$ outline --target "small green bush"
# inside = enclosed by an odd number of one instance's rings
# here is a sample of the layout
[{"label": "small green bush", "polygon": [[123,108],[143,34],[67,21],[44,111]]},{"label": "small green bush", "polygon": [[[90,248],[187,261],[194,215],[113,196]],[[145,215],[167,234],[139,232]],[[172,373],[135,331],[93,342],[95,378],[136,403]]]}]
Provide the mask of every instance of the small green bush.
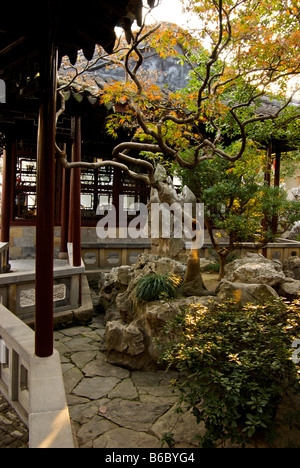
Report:
[{"label": "small green bush", "polygon": [[180,286],[181,282],[181,278],[174,275],[165,275],[157,274],[153,273],[145,276],[140,279],[137,284],[136,291],[136,298],[146,301],[154,301],[159,299],[163,297],[169,299],[174,298],[176,293],[176,289]]},{"label": "small green bush", "polygon": [[175,337],[162,354],[161,361],[171,367],[175,367],[186,378],[173,382],[180,391],[179,409],[183,403],[193,410],[198,422],[204,421],[206,432],[200,439],[200,447],[213,447],[226,441],[246,446],[252,436],[270,431],[273,425],[277,407],[285,391],[285,386],[299,390],[297,368],[292,359],[293,350],[292,345],[293,340],[300,337],[300,300],[289,303],[278,300],[265,305],[250,305],[241,306],[231,301],[216,305],[212,303],[207,307],[199,305],[191,305],[171,323],[167,327],[166,331],[170,337]]}]

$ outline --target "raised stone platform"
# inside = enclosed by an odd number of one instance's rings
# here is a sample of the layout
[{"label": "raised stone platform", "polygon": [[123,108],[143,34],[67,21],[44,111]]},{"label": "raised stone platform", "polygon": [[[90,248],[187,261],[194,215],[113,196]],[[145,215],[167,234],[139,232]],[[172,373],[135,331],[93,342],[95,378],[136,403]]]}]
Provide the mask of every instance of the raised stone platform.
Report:
[{"label": "raised stone platform", "polygon": [[[67,260],[54,259],[54,320],[55,326],[69,325],[73,322],[77,322],[81,323],[91,320],[93,309],[88,283],[85,274],[85,268],[83,264],[79,267],[70,266]],[[1,303],[19,318],[30,326],[34,326],[35,300],[35,259],[24,259],[10,260],[11,269],[9,273],[0,275],[0,293]]]}]

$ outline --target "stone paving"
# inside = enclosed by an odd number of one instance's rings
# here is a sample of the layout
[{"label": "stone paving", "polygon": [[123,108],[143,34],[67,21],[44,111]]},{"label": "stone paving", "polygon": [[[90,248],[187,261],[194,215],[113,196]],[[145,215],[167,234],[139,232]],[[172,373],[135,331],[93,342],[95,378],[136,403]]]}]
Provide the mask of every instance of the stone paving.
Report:
[{"label": "stone paving", "polygon": [[[190,413],[180,414],[175,413],[177,398],[169,381],[177,377],[177,373],[161,371],[132,371],[107,363],[104,348],[104,323],[102,315],[95,315],[88,326],[78,326],[54,332],[55,347],[60,353],[68,406],[74,432],[74,439],[78,448],[105,448],[109,449],[152,448],[169,448],[165,442],[162,446],[162,438],[172,434],[173,448],[198,448],[194,436],[202,432],[202,426],[196,424],[195,419]],[[28,448],[28,429],[0,393],[0,448]],[[253,446],[257,448],[300,448],[300,424],[299,419],[292,424],[286,421],[279,426],[279,437],[271,446],[258,440]],[[290,396],[280,407],[279,413],[299,414],[300,398]]]},{"label": "stone paving", "polygon": [[[55,348],[60,352],[68,406],[74,430],[79,448],[162,448],[162,438],[167,434],[172,434],[175,443],[174,448],[193,448],[197,446],[194,436],[201,428],[196,424],[195,419],[190,413],[180,414],[175,412],[177,397],[169,381],[177,376],[176,372],[155,371],[132,371],[107,363],[104,351],[104,330],[103,316],[99,315],[94,317],[92,323],[88,326],[80,326],[62,330],[55,332]],[[164,444],[164,449],[169,446]]]},{"label": "stone paving", "polygon": [[28,448],[28,444],[29,436],[27,426],[21,421],[16,413],[8,403],[0,392],[0,448]]},{"label": "stone paving", "polygon": [[[190,413],[178,414],[175,410],[178,397],[169,381],[177,377],[177,372],[153,371],[130,371],[106,362],[104,339],[105,329],[103,315],[95,315],[89,325],[69,328],[54,332],[55,347],[60,353],[68,406],[74,433],[74,439],[78,448],[105,448],[109,449],[136,448],[169,448],[165,441],[164,445],[162,439],[171,435],[174,448],[197,448],[195,436],[203,431],[203,427],[196,424],[195,419]],[[28,448],[28,430],[11,407],[0,394],[0,448]],[[300,425],[299,420],[292,426],[280,423],[279,438],[271,448],[300,448]],[[281,405],[281,409],[293,414],[299,413],[300,397],[290,398]],[[270,448],[270,445],[258,442],[253,445],[260,448]]]}]

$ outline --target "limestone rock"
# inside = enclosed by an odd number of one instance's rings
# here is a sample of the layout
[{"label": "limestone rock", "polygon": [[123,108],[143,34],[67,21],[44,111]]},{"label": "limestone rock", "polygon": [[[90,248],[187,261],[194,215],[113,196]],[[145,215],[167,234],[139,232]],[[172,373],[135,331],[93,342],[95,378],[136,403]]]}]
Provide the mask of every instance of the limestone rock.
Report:
[{"label": "limestone rock", "polygon": [[134,356],[140,354],[144,351],[144,339],[143,335],[139,329],[132,323],[128,325],[124,324],[120,321],[112,321],[107,324],[106,331],[106,344],[108,354],[111,350],[115,350],[121,353],[125,352],[130,355]]},{"label": "limestone rock", "polygon": [[132,277],[131,282],[133,282],[135,278],[148,274],[154,271],[159,274],[173,274],[179,276],[183,278],[185,273],[186,266],[180,262],[176,260],[166,257],[161,257],[156,255],[143,253],[139,255],[137,262],[131,267],[134,273]]},{"label": "limestone rock", "polygon": [[126,324],[131,323],[134,318],[134,310],[133,301],[127,291],[124,291],[126,292],[117,295],[116,300],[116,305],[118,309],[121,318]]},{"label": "limestone rock", "polygon": [[236,300],[237,302],[244,303],[253,303],[255,304],[264,303],[275,298],[279,297],[276,291],[272,287],[267,284],[249,284],[234,282],[230,282],[226,280],[222,280],[217,290],[217,295],[220,300],[224,301],[230,299]]},{"label": "limestone rock", "polygon": [[287,299],[287,300],[292,301],[296,299],[300,298],[300,280],[291,280],[293,281],[286,282],[281,284],[278,290],[279,294]]},{"label": "limestone rock", "polygon": [[167,178],[167,172],[165,168],[162,165],[158,164],[157,165],[155,172],[155,176],[156,180],[162,182],[160,181],[165,181]]},{"label": "limestone rock", "polygon": [[[176,300],[171,303],[162,303],[161,301],[157,301],[147,304],[145,307],[144,319],[145,317],[144,330],[148,347],[148,352],[153,362],[157,362],[158,359],[161,353],[161,346],[168,343],[171,337],[165,333],[165,328],[168,322],[174,320],[176,316],[182,312],[189,304],[198,304],[207,305],[209,301],[214,301],[216,297],[210,296],[203,297],[191,296],[190,297]],[[172,340],[176,337],[172,336]]]},{"label": "limestone rock", "polygon": [[201,271],[206,271],[210,267],[217,264],[216,263],[216,262],[212,260],[204,258],[200,258],[200,267]]},{"label": "limestone rock", "polygon": [[[196,294],[206,295],[209,299],[210,293],[204,289],[199,264],[197,268],[198,276],[191,279],[191,288],[187,298],[172,300],[169,304],[162,301],[149,302],[139,301],[136,297],[135,290],[139,279],[151,273],[164,274],[173,274],[183,279],[186,278],[186,265],[174,259],[156,256],[152,254],[141,254],[135,264],[127,267],[115,268],[102,281],[102,286],[99,299],[107,304],[105,320],[106,325],[105,340],[107,362],[132,369],[146,369],[159,367],[157,362],[160,352],[156,343],[157,338],[163,343],[167,338],[164,329],[168,320],[172,320],[175,316],[181,312],[181,307],[192,302],[199,302],[200,297],[195,298]],[[195,288],[194,279],[198,284]]]},{"label": "limestone rock", "polygon": [[273,287],[278,285],[285,281],[285,274],[283,273],[281,264],[277,261],[272,261],[267,259],[261,255],[257,254],[249,253],[244,257],[236,260],[228,264],[225,268],[225,279],[230,282],[234,282],[250,284],[265,284]]},{"label": "limestone rock", "polygon": [[127,285],[121,282],[122,276],[120,281],[120,276],[117,268],[113,268],[109,274],[102,274],[99,283],[99,304],[101,305],[106,309],[113,305],[115,301],[117,295],[126,290]]},{"label": "limestone rock", "polygon": [[121,266],[116,269],[117,281],[123,285],[128,285],[133,275],[132,269],[130,266],[124,265],[126,266]]},{"label": "limestone rock", "polygon": [[291,240],[296,240],[300,234],[300,221],[296,222],[288,234],[287,238]]},{"label": "limestone rock", "polygon": [[296,280],[300,280],[300,258],[296,256],[290,256],[288,259],[283,262],[283,270],[286,276],[292,277]]}]

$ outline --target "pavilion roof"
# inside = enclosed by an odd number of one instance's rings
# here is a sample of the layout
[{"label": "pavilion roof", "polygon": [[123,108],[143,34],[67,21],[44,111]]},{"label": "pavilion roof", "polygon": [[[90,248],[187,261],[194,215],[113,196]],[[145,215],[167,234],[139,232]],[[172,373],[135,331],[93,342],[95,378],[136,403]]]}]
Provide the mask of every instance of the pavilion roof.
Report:
[{"label": "pavilion roof", "polygon": [[[5,0],[1,6],[0,27],[0,80],[20,80],[35,76],[38,70],[40,47],[45,37],[45,31],[49,26],[49,12],[54,22],[50,25],[55,31],[55,40],[60,56],[68,55],[72,63],[76,62],[78,50],[82,49],[87,59],[92,58],[96,44],[101,45],[108,53],[112,53],[116,37],[114,27],[120,26],[128,33],[134,21],[141,22],[143,4],[142,0],[88,0],[84,4],[71,2],[70,0],[50,0],[26,2],[22,0],[11,1]],[[154,5],[154,0],[147,0],[150,7]]]}]

